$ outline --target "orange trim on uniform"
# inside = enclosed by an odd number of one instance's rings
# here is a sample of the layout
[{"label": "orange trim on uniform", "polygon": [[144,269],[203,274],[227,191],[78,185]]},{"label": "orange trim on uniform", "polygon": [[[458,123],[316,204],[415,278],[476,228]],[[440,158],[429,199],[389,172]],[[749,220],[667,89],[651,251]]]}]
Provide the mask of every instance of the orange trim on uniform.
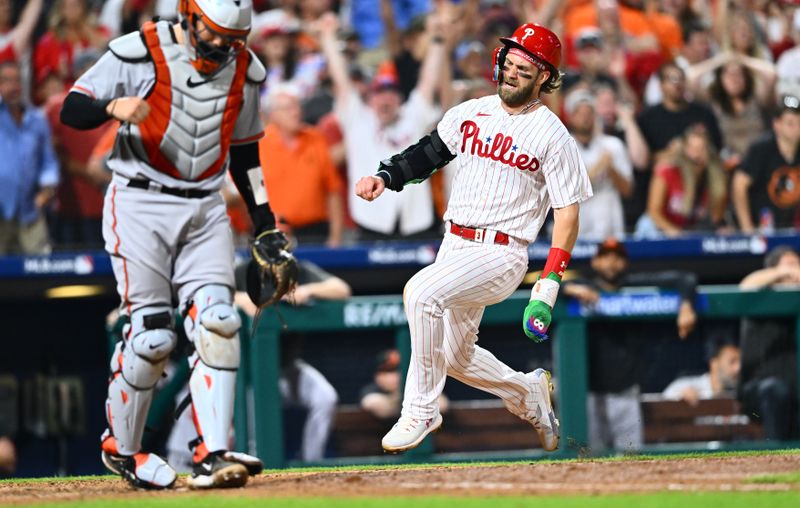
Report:
[{"label": "orange trim on uniform", "polygon": [[[141,140],[147,154],[149,164],[156,169],[177,179],[185,180],[172,161],[167,158],[161,150],[161,145],[170,121],[172,105],[172,89],[169,68],[160,43],[154,22],[146,22],[141,29],[142,33],[155,67],[155,83],[146,100],[150,108],[150,115],[138,126],[141,134]],[[243,93],[249,61],[249,52],[243,51],[236,57],[236,70],[230,88],[220,128],[220,155],[209,168],[196,178],[195,181],[203,180],[217,174],[227,159],[233,131],[244,101]]]},{"label": "orange trim on uniform", "polygon": [[85,88],[78,85],[73,85],[71,89],[70,88],[70,92],[75,91],[77,91],[85,94],[94,99],[96,98],[94,94],[89,90]]},{"label": "orange trim on uniform", "polygon": [[[114,249],[114,254],[122,259],[124,276],[124,289],[123,300],[127,308],[129,317],[131,313],[131,303],[129,299],[129,280],[127,266],[127,261],[125,257],[120,255],[120,251],[121,239],[117,230],[118,221],[116,215],[116,204],[115,200],[117,191],[117,185],[112,183],[111,210],[113,222],[112,223],[112,230],[116,238],[116,243]],[[132,328],[129,331],[129,337]]]},{"label": "orange trim on uniform", "polygon": [[232,140],[231,143],[233,145],[240,145],[249,143],[257,141],[264,137],[264,133],[263,131],[255,135],[245,138]]},{"label": "orange trim on uniform", "polygon": [[235,74],[229,90],[228,99],[221,124],[220,141],[220,156],[211,167],[201,174],[197,179],[202,180],[210,177],[218,173],[227,159],[233,131],[244,101],[244,96],[243,92],[246,79],[246,75],[249,64],[249,52],[243,51],[237,56]]},{"label": "orange trim on uniform", "polygon": [[135,465],[136,463],[136,468],[138,468],[142,466],[146,463],[149,458],[149,454],[143,453],[137,453],[134,455]]},{"label": "orange trim on uniform", "polygon": [[212,386],[212,378],[208,375],[204,375],[204,379],[206,383],[208,389],[210,390]]},{"label": "orange trim on uniform", "polygon": [[150,107],[150,114],[138,125],[141,136],[141,140],[148,157],[148,161],[154,168],[175,178],[182,179],[181,175],[172,162],[164,156],[160,149],[162,141],[168,127],[171,115],[172,95],[171,79],[168,67],[156,29],[156,24],[152,22],[147,22],[143,26],[141,31],[154,64],[155,72],[155,81],[152,89],[145,100]]},{"label": "orange trim on uniform", "polygon": [[191,406],[192,412],[192,417],[194,425],[198,435],[201,439],[200,443],[196,446],[194,451],[193,460],[196,463],[202,461],[209,453],[207,448],[202,438],[203,434],[194,406],[193,402]]}]

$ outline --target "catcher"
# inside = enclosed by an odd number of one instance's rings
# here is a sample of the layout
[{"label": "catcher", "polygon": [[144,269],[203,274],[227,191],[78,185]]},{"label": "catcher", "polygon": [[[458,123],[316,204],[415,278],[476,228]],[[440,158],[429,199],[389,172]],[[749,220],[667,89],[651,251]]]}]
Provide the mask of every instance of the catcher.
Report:
[{"label": "catcher", "polygon": [[106,410],[108,428],[101,438],[102,459],[107,468],[123,477],[135,487],[161,489],[175,485],[176,471],[162,458],[141,448],[144,425],[156,382],[161,378],[168,356],[177,343],[172,305],[179,303],[187,336],[192,342],[190,389],[193,417],[199,437],[193,444],[193,471],[188,485],[193,488],[238,487],[263,468],[258,458],[229,451],[229,432],[232,422],[236,376],[240,360],[239,336],[240,318],[232,305],[234,253],[230,226],[220,189],[228,169],[251,214],[256,236],[252,246],[255,280],[275,279],[275,294],[260,303],[267,305],[292,288],[296,269],[285,238],[275,227],[259,163],[257,142],[264,132],[259,117],[259,85],[267,76],[264,68],[246,46],[252,15],[252,0],[180,0],[180,23],[173,25],[164,21],[146,23],[141,30],[111,41],[108,52],[75,83],[61,110],[61,122],[76,128],[94,128],[113,118],[121,122],[108,164],[114,174],[105,199],[103,223],[104,246],[110,255],[121,300],[121,313],[127,320],[123,337],[113,354]]}]

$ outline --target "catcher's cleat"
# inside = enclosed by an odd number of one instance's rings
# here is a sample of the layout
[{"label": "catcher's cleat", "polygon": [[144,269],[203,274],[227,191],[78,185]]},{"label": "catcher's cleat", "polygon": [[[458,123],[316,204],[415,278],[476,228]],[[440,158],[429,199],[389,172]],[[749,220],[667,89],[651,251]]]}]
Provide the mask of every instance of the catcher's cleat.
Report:
[{"label": "catcher's cleat", "polygon": [[136,488],[149,489],[164,489],[171,488],[175,483],[177,477],[176,473],[170,465],[159,456],[151,453],[138,453],[131,456],[124,456],[117,453],[116,441],[107,429],[102,438],[102,446],[101,459],[106,468],[115,474],[119,475]]},{"label": "catcher's cleat", "polygon": [[398,421],[386,435],[382,438],[382,446],[385,451],[389,453],[400,453],[416,447],[422,442],[427,435],[440,429],[443,420],[441,415],[437,414],[433,419],[422,420],[402,415]]},{"label": "catcher's cleat", "polygon": [[254,456],[240,452],[228,451],[223,454],[224,459],[230,462],[238,463],[245,466],[249,476],[255,476],[259,474],[263,471],[263,462],[258,458]]},{"label": "catcher's cleat", "polygon": [[194,489],[217,488],[232,488],[243,487],[248,481],[248,471],[246,466],[240,463],[227,460],[224,457],[226,451],[209,452],[202,461],[194,463],[192,475],[188,480],[189,487]]},{"label": "catcher's cleat", "polygon": [[553,389],[550,372],[540,368],[525,375],[533,387],[529,397],[528,403],[529,411],[519,417],[529,422],[537,432],[542,446],[547,451],[553,451],[557,449],[560,435],[560,424],[553,409],[551,397]]}]

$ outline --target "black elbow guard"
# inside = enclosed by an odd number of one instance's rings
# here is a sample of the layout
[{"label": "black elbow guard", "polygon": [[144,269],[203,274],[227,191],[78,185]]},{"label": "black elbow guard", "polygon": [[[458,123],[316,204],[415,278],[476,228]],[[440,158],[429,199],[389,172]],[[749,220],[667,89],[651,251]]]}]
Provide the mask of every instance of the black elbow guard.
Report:
[{"label": "black elbow guard", "polygon": [[383,179],[387,188],[394,191],[401,191],[406,183],[418,183],[428,178],[437,170],[443,167],[455,158],[441,139],[435,128],[430,134],[425,136],[402,152],[380,163],[380,167],[377,176]]}]

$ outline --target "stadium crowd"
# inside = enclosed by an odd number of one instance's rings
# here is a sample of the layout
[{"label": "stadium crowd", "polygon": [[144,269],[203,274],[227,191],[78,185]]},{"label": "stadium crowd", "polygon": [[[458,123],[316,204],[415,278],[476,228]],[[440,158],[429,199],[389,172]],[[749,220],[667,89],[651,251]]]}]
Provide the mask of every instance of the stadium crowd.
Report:
[{"label": "stadium crowd", "polygon": [[[800,100],[800,11],[793,1],[719,0],[460,0],[369,1],[365,0],[256,0],[250,44],[269,72],[261,94],[267,135],[261,142],[261,160],[274,209],[284,227],[303,240],[335,246],[354,241],[438,234],[452,176],[446,167],[433,178],[375,208],[348,196],[357,178],[373,173],[379,161],[425,134],[452,104],[493,93],[492,56],[498,37],[510,33],[521,21],[535,21],[559,32],[564,46],[564,87],[547,98],[547,106],[560,114],[580,144],[596,195],[582,207],[582,239],[599,242],[609,236],[672,237],[689,232],[761,232],[800,227]],[[152,17],[175,18],[177,0],[0,0],[0,124],[2,128],[0,205],[3,211],[0,252],[43,253],[53,248],[99,247],[103,192],[109,178],[102,161],[112,150],[116,125],[80,132],[61,124],[57,114],[69,87],[105,50],[110,39],[136,29]],[[234,190],[228,193],[233,228],[245,238],[250,225]]]}]

